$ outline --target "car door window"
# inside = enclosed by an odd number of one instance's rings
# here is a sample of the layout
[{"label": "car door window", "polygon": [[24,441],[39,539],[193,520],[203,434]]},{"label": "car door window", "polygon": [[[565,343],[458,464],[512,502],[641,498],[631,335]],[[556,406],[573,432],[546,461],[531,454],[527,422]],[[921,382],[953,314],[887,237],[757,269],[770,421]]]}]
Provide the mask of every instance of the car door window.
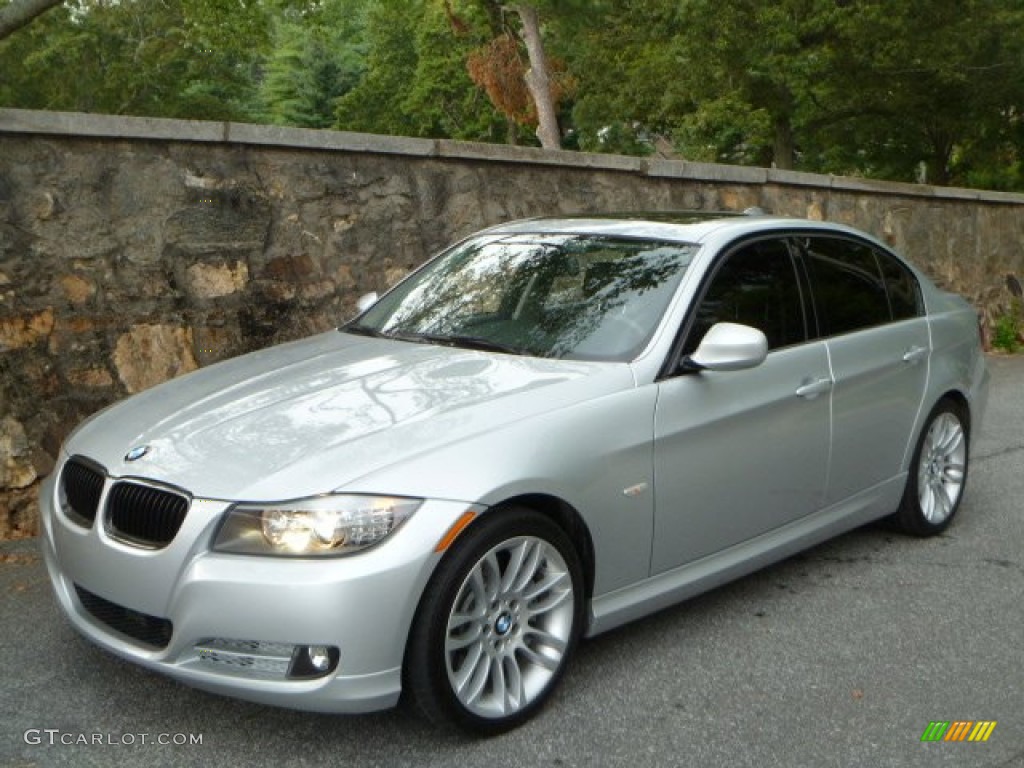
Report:
[{"label": "car door window", "polygon": [[684,354],[692,354],[707,331],[716,323],[729,322],[749,325],[764,332],[771,350],[799,343],[806,339],[806,322],[797,277],[791,254],[785,242],[773,239],[748,244],[730,254],[716,272],[696,311],[696,316],[684,349]]},{"label": "car door window", "polygon": [[811,281],[819,332],[824,338],[888,323],[892,318],[886,286],[874,250],[865,244],[840,238],[815,236],[801,239],[802,249]]},{"label": "car door window", "polygon": [[910,269],[891,254],[876,249],[875,253],[883,275],[888,295],[893,320],[896,321],[921,316],[924,310],[919,282]]}]

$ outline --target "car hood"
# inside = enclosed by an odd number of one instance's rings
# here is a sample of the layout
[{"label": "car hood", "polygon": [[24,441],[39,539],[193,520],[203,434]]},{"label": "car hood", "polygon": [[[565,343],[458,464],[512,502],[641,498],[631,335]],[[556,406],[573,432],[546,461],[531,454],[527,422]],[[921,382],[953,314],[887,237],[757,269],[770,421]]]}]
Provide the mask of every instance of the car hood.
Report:
[{"label": "car hood", "polygon": [[[174,485],[208,499],[280,500],[328,492],[379,469],[514,422],[632,386],[634,381],[629,365],[541,359],[357,336],[334,331],[230,360],[183,376],[123,401],[87,420],[68,439],[65,451],[99,461],[113,477],[137,476]],[[128,461],[129,450],[146,446],[143,457]]]}]

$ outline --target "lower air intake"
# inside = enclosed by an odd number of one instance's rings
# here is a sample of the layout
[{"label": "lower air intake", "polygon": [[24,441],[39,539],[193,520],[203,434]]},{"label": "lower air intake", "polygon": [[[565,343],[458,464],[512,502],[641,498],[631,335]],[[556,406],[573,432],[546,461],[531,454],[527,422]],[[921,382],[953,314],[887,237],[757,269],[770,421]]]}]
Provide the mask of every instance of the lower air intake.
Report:
[{"label": "lower air intake", "polygon": [[75,589],[80,602],[87,612],[100,622],[115,631],[153,649],[164,649],[170,641],[173,630],[172,624],[169,620],[148,615],[111,602],[91,592],[76,584]]}]

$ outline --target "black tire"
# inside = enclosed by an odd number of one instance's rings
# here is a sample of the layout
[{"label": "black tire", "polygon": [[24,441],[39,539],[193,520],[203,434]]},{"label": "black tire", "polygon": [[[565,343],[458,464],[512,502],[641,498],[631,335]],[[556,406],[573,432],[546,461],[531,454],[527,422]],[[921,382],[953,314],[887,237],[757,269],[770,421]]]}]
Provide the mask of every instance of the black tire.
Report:
[{"label": "black tire", "polygon": [[462,533],[438,566],[424,592],[411,629],[403,667],[403,697],[417,713],[438,726],[453,725],[477,734],[492,735],[513,729],[535,715],[557,685],[577,644],[584,618],[584,594],[582,572],[575,549],[562,529],[544,515],[530,509],[510,507],[490,511]]},{"label": "black tire", "polygon": [[906,487],[899,508],[892,518],[897,529],[905,533],[922,537],[933,536],[945,530],[956,515],[966,487],[969,462],[969,421],[964,408],[952,400],[944,399],[938,403],[929,415],[922,430],[909,467]]}]

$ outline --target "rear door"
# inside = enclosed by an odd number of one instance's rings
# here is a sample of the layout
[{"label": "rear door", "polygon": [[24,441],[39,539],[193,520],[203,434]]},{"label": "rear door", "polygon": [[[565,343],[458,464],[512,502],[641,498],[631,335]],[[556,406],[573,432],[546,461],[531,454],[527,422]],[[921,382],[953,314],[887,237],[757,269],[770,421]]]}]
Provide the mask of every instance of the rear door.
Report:
[{"label": "rear door", "polygon": [[826,501],[833,504],[895,477],[907,460],[927,381],[930,349],[930,337],[917,278],[891,254],[867,243],[837,236],[816,235],[797,239],[810,278],[819,333],[827,343],[835,385],[832,397],[833,419],[832,463]]},{"label": "rear door", "polygon": [[773,238],[739,245],[720,262],[704,291],[684,343],[683,354],[691,353],[709,328],[716,322],[736,322],[760,328],[770,341],[766,362],[749,370],[726,372],[700,371],[671,376],[658,383],[654,444],[655,532],[652,553],[652,573],[658,573],[714,553],[809,514],[822,506],[829,458],[831,380],[825,342],[808,339],[808,324],[795,262],[785,239]]}]

